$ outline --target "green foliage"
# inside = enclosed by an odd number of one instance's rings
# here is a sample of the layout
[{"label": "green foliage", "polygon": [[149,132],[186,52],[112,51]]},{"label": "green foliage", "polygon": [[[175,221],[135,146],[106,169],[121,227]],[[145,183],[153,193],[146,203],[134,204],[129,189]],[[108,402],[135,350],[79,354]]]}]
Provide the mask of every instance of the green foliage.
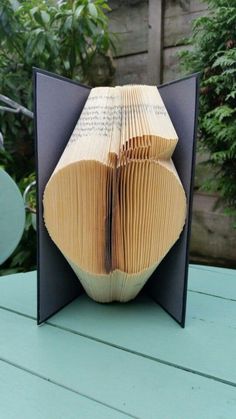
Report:
[{"label": "green foliage", "polygon": [[[32,111],[32,66],[45,69],[82,82],[91,83],[88,75],[94,67],[94,62],[98,56],[108,58],[110,49],[114,46],[108,30],[108,18],[104,12],[109,10],[106,0],[67,0],[58,2],[51,0],[1,0],[0,5],[0,93],[9,97]],[[0,150],[0,165],[16,180],[22,192],[27,184],[32,180],[35,166],[34,158],[33,131],[33,122],[23,115],[0,111],[0,129],[4,138],[5,151]],[[29,212],[23,239],[11,259],[6,262],[2,268],[6,270],[27,270],[35,267],[35,233],[31,220],[32,216]],[[97,83],[93,79],[91,84]]]},{"label": "green foliage", "polygon": [[184,51],[181,56],[185,71],[202,71],[200,95],[200,115],[199,119],[200,137],[200,149],[210,152],[210,163],[215,169],[215,176],[211,183],[211,187],[215,186],[217,190],[223,198],[229,211],[236,215],[236,5],[235,0],[208,0],[209,10],[209,16],[201,17],[195,20],[193,27],[193,34],[189,42],[194,48],[189,51]]}]

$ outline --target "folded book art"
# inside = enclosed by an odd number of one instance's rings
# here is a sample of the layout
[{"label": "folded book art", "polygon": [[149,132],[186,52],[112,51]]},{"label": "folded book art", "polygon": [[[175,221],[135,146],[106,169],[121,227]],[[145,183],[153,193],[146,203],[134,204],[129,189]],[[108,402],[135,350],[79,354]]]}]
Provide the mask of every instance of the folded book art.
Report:
[{"label": "folded book art", "polygon": [[95,301],[106,303],[114,301],[126,302],[134,298],[143,288],[158,302],[183,326],[185,317],[187,273],[187,257],[191,202],[195,130],[196,126],[197,75],[158,88],[154,86],[133,85],[110,87],[89,88],[39,70],[35,70],[36,145],[38,164],[38,323],[42,322],[80,294],[84,290]]}]

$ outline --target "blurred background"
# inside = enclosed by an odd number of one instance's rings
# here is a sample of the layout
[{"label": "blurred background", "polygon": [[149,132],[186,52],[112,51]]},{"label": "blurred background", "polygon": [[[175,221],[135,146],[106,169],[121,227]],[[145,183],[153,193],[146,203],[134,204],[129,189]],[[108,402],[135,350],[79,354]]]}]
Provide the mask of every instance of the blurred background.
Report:
[{"label": "blurred background", "polygon": [[148,0],[97,0],[93,1],[85,0],[52,1],[40,0],[1,0],[0,7],[0,166],[14,179],[25,199],[26,220],[23,235],[15,251],[0,267],[0,275],[33,270],[36,266],[35,187],[34,133],[33,127],[32,66],[38,67],[93,86],[125,84],[131,83],[160,85],[197,71],[201,71],[200,101],[196,173],[195,177],[190,262],[236,268],[236,72],[236,0]]}]

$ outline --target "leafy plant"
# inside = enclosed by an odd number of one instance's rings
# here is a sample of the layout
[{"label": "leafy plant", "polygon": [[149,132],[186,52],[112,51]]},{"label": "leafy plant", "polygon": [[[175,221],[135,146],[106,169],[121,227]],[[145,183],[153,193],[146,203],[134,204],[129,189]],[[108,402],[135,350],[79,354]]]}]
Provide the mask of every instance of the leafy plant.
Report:
[{"label": "leafy plant", "polygon": [[[58,2],[51,0],[1,0],[0,5],[0,93],[10,98],[29,109],[32,109],[32,66],[46,69],[67,77],[94,85],[96,81],[96,60],[104,58],[107,67],[110,62],[109,78],[115,72],[110,60],[110,50],[114,48],[113,40],[108,30],[108,19],[105,13],[109,8],[106,0],[67,0]],[[16,181],[23,192],[26,184],[34,178],[34,168],[33,123],[24,115],[0,111],[0,129],[4,138],[5,151],[0,149],[0,164]],[[28,270],[35,267],[35,232],[31,223],[31,214],[28,214],[26,227],[23,239],[12,257],[2,267],[2,272],[8,270]],[[103,83],[99,79],[98,84]]]},{"label": "leafy plant", "polygon": [[208,181],[207,186],[219,192],[226,204],[228,211],[232,214],[236,215],[236,7],[235,0],[207,0],[209,7],[209,15],[195,19],[193,27],[193,33],[189,43],[193,46],[192,50],[184,52],[180,54],[185,71],[202,71],[200,97],[199,133],[200,137],[199,141],[200,149],[210,153],[210,157],[209,162],[214,170],[214,177]]}]

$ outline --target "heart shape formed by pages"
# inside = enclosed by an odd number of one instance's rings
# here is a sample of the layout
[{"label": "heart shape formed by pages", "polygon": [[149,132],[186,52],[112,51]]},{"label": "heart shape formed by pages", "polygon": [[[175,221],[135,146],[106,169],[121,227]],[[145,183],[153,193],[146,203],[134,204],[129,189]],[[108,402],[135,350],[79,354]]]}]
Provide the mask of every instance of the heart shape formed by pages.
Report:
[{"label": "heart shape formed by pages", "polygon": [[90,297],[99,302],[127,301],[135,297],[164,257],[179,237],[184,225],[186,216],[186,200],[185,193],[171,158],[178,141],[176,133],[157,88],[153,86],[135,85],[102,87],[92,89],[82,112],[69,141],[59,161],[46,186],[43,199],[45,224],[52,239],[66,258]]}]

